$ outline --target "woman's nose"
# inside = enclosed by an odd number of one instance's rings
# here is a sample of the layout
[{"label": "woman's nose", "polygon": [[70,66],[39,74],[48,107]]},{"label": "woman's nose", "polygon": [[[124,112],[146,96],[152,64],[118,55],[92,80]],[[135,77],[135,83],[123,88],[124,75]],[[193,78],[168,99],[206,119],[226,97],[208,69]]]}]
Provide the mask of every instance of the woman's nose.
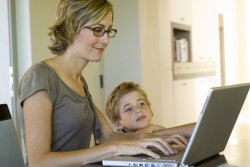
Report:
[{"label": "woman's nose", "polygon": [[107,46],[109,42],[110,38],[108,37],[108,33],[106,32],[101,38],[101,42]]}]

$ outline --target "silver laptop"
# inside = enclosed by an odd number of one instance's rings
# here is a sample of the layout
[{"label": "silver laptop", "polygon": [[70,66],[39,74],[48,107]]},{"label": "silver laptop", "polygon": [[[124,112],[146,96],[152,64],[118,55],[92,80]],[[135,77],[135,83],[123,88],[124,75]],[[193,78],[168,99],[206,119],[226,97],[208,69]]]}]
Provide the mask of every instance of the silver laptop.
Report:
[{"label": "silver laptop", "polygon": [[194,129],[192,135],[186,148],[182,153],[172,156],[163,156],[159,159],[155,159],[144,156],[116,156],[105,159],[101,162],[105,166],[129,166],[152,167],[169,167],[194,166],[219,155],[225,148],[229,138],[234,126],[242,107],[247,95],[250,87],[250,83],[245,84],[240,84],[228,86],[211,88],[208,93],[206,100],[198,119]]},{"label": "silver laptop", "polygon": [[11,117],[7,104],[0,104],[0,150],[0,167],[24,167],[24,163],[20,145],[18,139],[15,128],[14,123]]}]

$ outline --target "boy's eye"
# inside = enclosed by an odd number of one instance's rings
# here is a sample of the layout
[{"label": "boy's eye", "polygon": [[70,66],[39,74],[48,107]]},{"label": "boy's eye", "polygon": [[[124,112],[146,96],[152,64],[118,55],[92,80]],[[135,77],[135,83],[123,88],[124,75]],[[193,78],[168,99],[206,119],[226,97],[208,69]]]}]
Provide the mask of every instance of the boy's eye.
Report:
[{"label": "boy's eye", "polygon": [[124,110],[126,112],[131,112],[132,111],[132,107],[129,107]]},{"label": "boy's eye", "polygon": [[142,107],[146,105],[145,102],[140,102],[139,105],[139,107]]}]

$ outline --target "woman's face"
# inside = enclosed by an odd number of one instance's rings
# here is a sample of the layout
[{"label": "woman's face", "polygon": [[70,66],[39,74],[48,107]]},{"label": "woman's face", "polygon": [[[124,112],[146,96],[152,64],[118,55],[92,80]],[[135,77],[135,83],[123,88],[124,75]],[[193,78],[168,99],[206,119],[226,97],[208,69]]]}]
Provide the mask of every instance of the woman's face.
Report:
[{"label": "woman's face", "polygon": [[[107,33],[105,33],[102,37],[98,37],[94,35],[94,32],[90,29],[86,28],[82,28],[80,32],[75,38],[71,46],[69,47],[72,55],[79,57],[84,60],[88,62],[90,61],[92,62],[96,62],[100,61],[103,53],[109,42],[110,38],[109,38]],[[112,18],[112,12],[110,11],[100,22],[96,24],[91,26],[91,28],[100,27],[104,28],[107,30],[112,28],[112,23],[113,25]]]},{"label": "woman's face", "polygon": [[134,131],[138,130],[147,126],[151,123],[152,115],[151,109],[146,102],[146,98],[136,91],[133,91],[123,95],[119,100],[117,105],[121,119],[120,120],[115,122],[117,128],[119,129],[123,129],[127,131]]}]

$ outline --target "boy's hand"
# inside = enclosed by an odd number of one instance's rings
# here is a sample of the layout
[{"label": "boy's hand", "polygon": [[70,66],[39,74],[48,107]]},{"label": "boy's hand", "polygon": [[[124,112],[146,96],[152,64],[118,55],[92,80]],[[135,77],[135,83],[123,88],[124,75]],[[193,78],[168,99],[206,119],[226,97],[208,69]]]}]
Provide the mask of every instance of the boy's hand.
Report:
[{"label": "boy's hand", "polygon": [[140,129],[137,131],[135,132],[138,133],[153,133],[158,131],[161,130],[165,129],[165,127],[159,125],[151,124],[150,125],[144,128]]}]

